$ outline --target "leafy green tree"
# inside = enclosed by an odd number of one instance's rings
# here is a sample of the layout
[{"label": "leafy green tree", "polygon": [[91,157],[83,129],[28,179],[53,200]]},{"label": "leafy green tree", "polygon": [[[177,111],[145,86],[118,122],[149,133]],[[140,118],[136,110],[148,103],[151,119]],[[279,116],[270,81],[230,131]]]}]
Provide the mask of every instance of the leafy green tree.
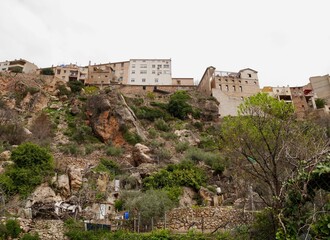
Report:
[{"label": "leafy green tree", "polygon": [[41,74],[44,75],[54,75],[55,74],[53,69],[51,68],[45,68],[41,69]]},{"label": "leafy green tree", "polygon": [[52,174],[54,168],[53,157],[46,149],[34,144],[29,143],[22,144],[12,151],[11,160],[16,164],[10,166],[6,169],[5,173],[0,175],[0,184],[3,188],[6,193],[11,195],[17,193],[21,194],[22,196],[26,196],[33,191],[36,186],[42,183],[44,179]]},{"label": "leafy green tree", "polygon": [[186,91],[178,91],[171,95],[170,100],[168,106],[168,112],[173,116],[183,120],[187,118],[187,116],[189,113],[193,113],[193,110],[190,104],[187,102],[190,98],[190,97]]},{"label": "leafy green tree", "polygon": [[302,173],[309,174],[320,162],[324,161],[324,155],[329,152],[328,139],[324,129],[317,126],[307,121],[303,122],[295,119],[292,105],[275,99],[265,94],[260,93],[246,100],[239,108],[238,117],[226,117],[223,121],[221,135],[223,148],[231,162],[235,167],[235,171],[241,171],[240,177],[246,177],[247,182],[254,187],[255,190],[267,205],[273,209],[275,214],[280,214],[291,188],[294,187],[303,195],[305,190],[299,186],[287,184],[299,178]]},{"label": "leafy green tree", "polygon": [[81,82],[77,80],[73,80],[75,81],[70,81],[69,80],[68,85],[73,93],[77,93],[81,92],[81,91],[84,86],[85,85]]}]

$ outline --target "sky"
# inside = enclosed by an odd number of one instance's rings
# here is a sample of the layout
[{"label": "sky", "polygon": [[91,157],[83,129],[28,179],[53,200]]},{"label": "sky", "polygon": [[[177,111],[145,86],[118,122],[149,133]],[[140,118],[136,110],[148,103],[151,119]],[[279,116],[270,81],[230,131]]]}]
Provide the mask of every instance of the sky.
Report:
[{"label": "sky", "polygon": [[208,66],[214,66],[217,70],[237,72],[241,69],[250,68],[258,71],[260,86],[299,86],[307,84],[311,76],[330,74],[330,21],[329,14],[330,0],[169,0],[163,1],[153,0],[0,0],[0,61],[23,58],[43,67],[54,65],[73,63],[80,65],[88,65],[89,61],[93,63],[102,63],[124,61],[135,58],[172,58],[172,77],[192,77],[199,81]]}]

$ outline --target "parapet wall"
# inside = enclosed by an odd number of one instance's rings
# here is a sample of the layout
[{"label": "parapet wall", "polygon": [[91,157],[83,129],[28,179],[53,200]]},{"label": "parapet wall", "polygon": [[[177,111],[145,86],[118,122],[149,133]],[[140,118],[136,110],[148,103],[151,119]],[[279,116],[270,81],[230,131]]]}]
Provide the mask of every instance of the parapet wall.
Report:
[{"label": "parapet wall", "polygon": [[253,219],[253,212],[247,212],[239,209],[235,209],[231,207],[199,207],[197,208],[178,208],[174,209],[166,214],[166,225],[165,221],[159,222],[157,227],[162,228],[166,227],[166,228],[176,232],[186,232],[193,229],[203,232],[211,232],[216,231],[219,229],[231,229],[240,225],[250,223]]}]

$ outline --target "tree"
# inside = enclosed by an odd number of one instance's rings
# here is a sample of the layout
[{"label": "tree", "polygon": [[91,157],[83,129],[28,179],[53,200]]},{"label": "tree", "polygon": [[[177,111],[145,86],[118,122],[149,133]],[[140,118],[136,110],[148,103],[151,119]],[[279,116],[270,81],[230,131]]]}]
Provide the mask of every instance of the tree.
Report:
[{"label": "tree", "polygon": [[171,95],[170,100],[168,106],[168,112],[173,116],[183,120],[186,119],[186,118],[188,114],[193,112],[192,106],[187,103],[187,102],[190,98],[186,91],[178,91]]},{"label": "tree", "polygon": [[41,69],[41,74],[44,75],[54,75],[55,74],[53,69],[51,68],[45,68]]},{"label": "tree", "polygon": [[77,80],[72,80],[74,81],[70,81],[69,80],[68,85],[73,93],[79,93],[82,89],[84,85],[83,83]]},{"label": "tree", "polygon": [[[228,117],[224,118],[221,128],[222,147],[231,161],[237,171],[242,171],[241,177],[246,177],[247,182],[254,187],[254,189],[268,206],[273,208],[275,214],[279,214],[286,200],[291,186],[288,183],[298,179],[302,173],[310,174],[320,162],[325,161],[325,155],[329,152],[328,139],[325,132],[325,129],[321,128],[310,122],[304,121],[296,121],[292,105],[275,99],[265,94],[260,93],[247,99],[244,103],[240,105],[237,117]],[[307,189],[304,186],[299,189],[302,195],[307,194]]]}]

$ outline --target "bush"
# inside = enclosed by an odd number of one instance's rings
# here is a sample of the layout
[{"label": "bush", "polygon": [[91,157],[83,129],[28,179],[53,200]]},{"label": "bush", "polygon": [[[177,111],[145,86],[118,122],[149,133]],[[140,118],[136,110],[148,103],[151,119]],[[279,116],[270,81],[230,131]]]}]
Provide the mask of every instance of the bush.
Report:
[{"label": "bush", "polygon": [[168,132],[170,129],[169,125],[162,119],[157,119],[155,122],[155,127],[159,130],[166,132]]},{"label": "bush", "polygon": [[191,187],[197,190],[206,182],[206,176],[204,171],[191,163],[192,162],[183,162],[179,164],[172,164],[168,165],[166,169],[163,169],[156,173],[150,176],[143,179],[143,187],[146,189],[160,189],[169,187],[173,187],[182,186]]},{"label": "bush", "polygon": [[111,146],[107,148],[106,151],[106,155],[111,156],[121,156],[123,153],[123,149],[119,147]]},{"label": "bush", "polygon": [[154,128],[150,128],[148,131],[149,135],[149,137],[153,139],[157,137],[158,135],[158,133]]},{"label": "bush", "polygon": [[6,225],[7,235],[11,237],[12,238],[17,238],[21,232],[21,230],[19,222],[16,220],[10,219],[6,221]]},{"label": "bush", "polygon": [[134,145],[138,143],[142,142],[142,138],[136,133],[135,132],[131,133],[128,129],[127,132],[126,130],[123,136],[126,142],[127,142],[132,145]]},{"label": "bush", "polygon": [[162,148],[161,149],[157,149],[155,152],[155,153],[159,160],[167,160],[171,159],[172,155],[170,151],[166,149]]},{"label": "bush", "polygon": [[85,85],[81,82],[77,80],[73,80],[75,81],[70,81],[69,80],[68,85],[73,93],[77,93],[81,92],[81,91],[84,86]]},{"label": "bush", "polygon": [[124,201],[120,199],[116,200],[115,199],[114,206],[117,211],[122,211],[124,208],[123,209],[124,205]]},{"label": "bush", "polygon": [[38,234],[39,233],[34,233],[33,235],[29,233],[27,233],[23,235],[21,239],[20,237],[20,240],[40,240],[40,238]]},{"label": "bush", "polygon": [[120,174],[121,170],[120,172],[120,168],[118,164],[117,162],[116,164],[116,162],[109,159],[101,158],[101,164],[105,166],[107,170],[111,172],[112,174],[116,175]]},{"label": "bush", "polygon": [[132,107],[132,108],[135,113],[137,117],[137,118],[141,119],[145,119],[151,121],[153,121],[158,118],[168,118],[168,113],[167,113],[162,110],[155,108],[148,107],[144,106],[138,108],[136,107]]},{"label": "bush", "polygon": [[64,95],[68,96],[72,93],[66,88],[66,86],[62,84],[57,87],[58,91],[58,96],[64,96]]},{"label": "bush", "polygon": [[89,95],[93,95],[94,94],[99,90],[98,87],[94,86],[86,86],[84,87],[85,93],[85,94]]},{"label": "bush", "polygon": [[41,69],[41,72],[39,72],[43,75],[55,75],[54,70],[51,68],[45,68]]},{"label": "bush", "polygon": [[178,91],[171,95],[170,100],[168,106],[168,112],[173,116],[183,120],[186,119],[188,114],[193,112],[192,106],[187,103],[187,102],[190,98],[186,91]]},{"label": "bush", "polygon": [[175,152],[182,153],[188,149],[189,147],[189,142],[179,142],[175,145],[175,149],[177,151]]},{"label": "bush", "polygon": [[54,167],[53,159],[46,149],[40,147],[31,143],[26,143],[21,145],[12,151],[11,159],[15,164],[7,168],[4,174],[0,175],[0,184],[3,188],[6,193],[11,195],[17,193],[21,194],[22,196],[26,196],[33,191],[36,186],[42,183],[43,179],[49,176],[53,173]]}]

